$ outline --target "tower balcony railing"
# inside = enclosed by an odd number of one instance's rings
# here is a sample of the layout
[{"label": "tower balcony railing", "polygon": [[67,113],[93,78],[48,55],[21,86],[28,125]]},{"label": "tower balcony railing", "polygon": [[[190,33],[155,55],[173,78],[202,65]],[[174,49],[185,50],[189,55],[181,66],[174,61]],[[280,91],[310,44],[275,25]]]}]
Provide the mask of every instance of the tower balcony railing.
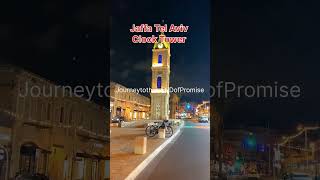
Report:
[{"label": "tower balcony railing", "polygon": [[164,65],[161,63],[155,63],[151,65],[153,66],[151,67],[162,67]]}]

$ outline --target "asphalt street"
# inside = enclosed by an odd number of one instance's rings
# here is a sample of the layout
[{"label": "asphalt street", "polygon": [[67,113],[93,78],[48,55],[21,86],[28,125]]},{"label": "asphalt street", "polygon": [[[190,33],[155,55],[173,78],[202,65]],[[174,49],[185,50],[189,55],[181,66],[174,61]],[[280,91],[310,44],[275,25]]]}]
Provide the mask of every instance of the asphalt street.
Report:
[{"label": "asphalt street", "polygon": [[147,178],[142,179],[163,180],[163,179],[170,180],[210,180],[210,163],[209,159],[210,155],[210,125],[207,123],[199,123],[195,120],[185,120],[185,125],[181,134],[175,141],[162,155],[158,157],[159,159],[152,169]]}]

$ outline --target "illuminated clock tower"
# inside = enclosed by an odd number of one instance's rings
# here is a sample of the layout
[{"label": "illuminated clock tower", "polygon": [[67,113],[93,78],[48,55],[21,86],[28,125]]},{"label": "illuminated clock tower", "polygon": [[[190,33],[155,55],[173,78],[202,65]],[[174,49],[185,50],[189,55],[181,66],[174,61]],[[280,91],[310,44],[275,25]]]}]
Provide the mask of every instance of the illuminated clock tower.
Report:
[{"label": "illuminated clock tower", "polygon": [[170,45],[168,42],[160,41],[166,37],[163,33],[159,36],[159,40],[154,45],[152,52],[152,65],[151,69],[152,69],[151,96],[151,119],[156,120],[164,120],[169,118],[169,91],[170,69]]}]

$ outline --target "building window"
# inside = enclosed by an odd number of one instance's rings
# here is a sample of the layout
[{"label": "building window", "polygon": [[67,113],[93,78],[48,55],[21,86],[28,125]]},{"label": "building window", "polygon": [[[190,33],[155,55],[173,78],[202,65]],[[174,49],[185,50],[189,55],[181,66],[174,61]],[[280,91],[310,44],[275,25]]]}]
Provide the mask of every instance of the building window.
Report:
[{"label": "building window", "polygon": [[162,64],[162,54],[159,54],[158,57],[158,64]]},{"label": "building window", "polygon": [[34,172],[35,174],[36,166],[36,146],[32,144],[24,144],[26,145],[22,145],[20,149],[20,164],[19,166],[20,172],[33,174]]},{"label": "building window", "polygon": [[72,125],[73,123],[73,107],[71,107],[69,118],[69,125]]},{"label": "building window", "polygon": [[63,175],[63,176],[65,180],[68,176],[69,163],[68,159],[65,159],[64,162]]},{"label": "building window", "polygon": [[64,117],[64,109],[65,108],[61,107],[60,112],[60,123],[63,123]]},{"label": "building window", "polygon": [[93,180],[97,180],[98,178],[97,179],[98,175],[97,177],[98,173],[98,162],[95,160],[93,160],[92,163],[92,170],[91,179]]},{"label": "building window", "polygon": [[158,76],[157,79],[157,88],[161,88],[161,85],[162,81],[161,76]]},{"label": "building window", "polygon": [[90,130],[93,131],[93,121],[94,120],[90,119]]},{"label": "building window", "polygon": [[51,117],[50,119],[51,115],[51,104],[48,104],[47,111],[47,120],[49,120],[50,122]]},{"label": "building window", "polygon": [[77,167],[77,172],[79,172],[75,174],[75,179],[82,179],[84,178],[85,166],[85,160],[84,158],[81,158],[77,159],[75,163],[75,167]]},{"label": "building window", "polygon": [[80,117],[81,115],[80,122],[80,126],[82,126],[84,122],[84,116],[82,112],[81,114]]}]

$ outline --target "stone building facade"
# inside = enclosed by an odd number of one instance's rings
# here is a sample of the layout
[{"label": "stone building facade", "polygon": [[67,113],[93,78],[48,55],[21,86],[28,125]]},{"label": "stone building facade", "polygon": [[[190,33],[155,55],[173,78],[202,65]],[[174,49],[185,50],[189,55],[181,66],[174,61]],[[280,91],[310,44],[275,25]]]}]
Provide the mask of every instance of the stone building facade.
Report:
[{"label": "stone building facade", "polygon": [[150,98],[131,91],[126,87],[117,83],[111,81],[110,86],[110,100],[111,118],[115,117],[116,116],[122,116],[124,117],[126,121],[137,120],[149,119],[150,113]]},{"label": "stone building facade", "polygon": [[0,152],[4,152],[5,156],[1,158],[0,163],[2,162],[1,175],[8,173],[9,179],[13,179],[17,174],[33,174],[38,173],[43,174],[54,180],[72,180],[76,179],[89,180],[99,180],[106,179],[108,175],[108,160],[109,149],[107,124],[108,112],[102,107],[78,97],[70,96],[66,96],[63,88],[55,86],[53,83],[36,75],[18,68],[10,66],[0,66],[0,73]]}]

